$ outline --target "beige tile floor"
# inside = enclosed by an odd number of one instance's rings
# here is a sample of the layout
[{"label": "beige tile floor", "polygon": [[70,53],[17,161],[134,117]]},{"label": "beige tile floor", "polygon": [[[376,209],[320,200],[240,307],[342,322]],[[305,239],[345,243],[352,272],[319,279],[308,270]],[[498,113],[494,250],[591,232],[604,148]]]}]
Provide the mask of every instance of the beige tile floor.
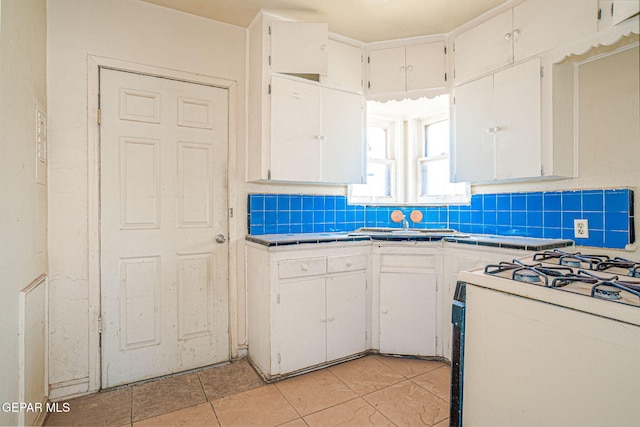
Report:
[{"label": "beige tile floor", "polygon": [[225,366],[104,392],[68,401],[71,412],[51,414],[44,425],[50,426],[223,426],[343,426],[430,426],[443,427],[448,425],[450,367],[440,362],[372,355],[324,369],[266,385],[246,361],[238,361]]}]

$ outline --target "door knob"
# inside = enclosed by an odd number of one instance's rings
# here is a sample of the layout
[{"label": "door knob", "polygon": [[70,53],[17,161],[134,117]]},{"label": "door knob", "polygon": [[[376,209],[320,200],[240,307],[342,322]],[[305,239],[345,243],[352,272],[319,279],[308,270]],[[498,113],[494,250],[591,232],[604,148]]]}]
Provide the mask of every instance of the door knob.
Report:
[{"label": "door knob", "polygon": [[219,234],[215,236],[215,240],[216,242],[221,244],[225,242],[226,240],[225,236],[221,234]]}]

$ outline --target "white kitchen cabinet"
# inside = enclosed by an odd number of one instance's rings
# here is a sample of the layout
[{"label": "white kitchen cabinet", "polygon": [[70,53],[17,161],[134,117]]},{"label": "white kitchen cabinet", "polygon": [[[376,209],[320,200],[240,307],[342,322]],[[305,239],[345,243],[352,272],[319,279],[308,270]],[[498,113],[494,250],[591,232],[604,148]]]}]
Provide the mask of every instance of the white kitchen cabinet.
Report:
[{"label": "white kitchen cabinet", "polygon": [[362,353],[367,349],[367,337],[370,300],[368,286],[370,244],[357,242],[339,244],[327,243],[320,246],[311,244],[269,248],[253,243],[246,244],[249,347],[249,357],[266,378],[276,377]]},{"label": "white kitchen cabinet", "polygon": [[[627,19],[640,13],[640,3],[636,0],[617,0],[612,3],[610,10],[612,17],[612,24],[616,25],[626,20]],[[604,10],[603,13],[607,13]]]},{"label": "white kitchen cabinet", "polygon": [[408,243],[404,245],[386,245],[374,246],[374,284],[379,293],[377,303],[373,308],[379,322],[375,322],[374,331],[379,333],[379,349],[381,353],[423,356],[436,356],[437,307],[437,278],[439,251],[434,247],[420,247]]},{"label": "white kitchen cabinet", "polygon": [[363,155],[364,145],[362,133],[363,125],[363,114],[362,99],[360,95],[324,87],[314,84],[274,76],[272,80],[271,93],[271,146],[270,179],[283,181],[345,183],[361,183],[363,179]]},{"label": "white kitchen cabinet", "polygon": [[477,182],[509,180],[542,176],[541,105],[541,72],[539,59],[534,59],[480,79],[457,87],[455,91],[455,181],[460,182]]},{"label": "white kitchen cabinet", "polygon": [[433,42],[375,49],[371,50],[368,55],[369,76],[368,83],[368,95],[374,95],[386,93],[401,93],[419,90],[434,89],[444,89],[446,84],[445,75],[445,44],[443,40]]},{"label": "white kitchen cabinet", "polygon": [[270,25],[270,40],[271,44],[270,59],[271,71],[281,73],[312,74],[326,74],[328,70],[328,54],[329,48],[328,25],[324,23],[306,23],[274,20]]},{"label": "white kitchen cabinet", "polygon": [[329,39],[329,47],[328,70],[326,74],[320,76],[320,82],[329,87],[341,89],[357,93],[362,93],[363,69],[363,54],[361,48],[350,45]]},{"label": "white kitchen cabinet", "polygon": [[499,69],[508,65],[534,56],[563,44],[568,44],[596,33],[598,24],[598,0],[529,0],[503,12],[457,35],[454,39],[455,65],[455,83],[460,84],[479,76]]},{"label": "white kitchen cabinet", "polygon": [[[271,180],[291,182],[333,183],[342,184],[362,182],[365,162],[363,133],[364,123],[362,89],[362,57],[360,47],[328,39],[322,42],[326,49],[328,67],[319,73],[311,67],[297,68],[297,60],[308,63],[305,55],[296,53],[301,47],[292,47],[288,43],[307,42],[307,35],[303,29],[310,24],[283,22],[262,11],[249,27],[249,97],[246,177],[248,181],[264,181]],[[294,34],[298,31],[304,33],[296,40],[284,35],[283,28],[294,28]],[[276,56],[287,60],[276,60]]]}]

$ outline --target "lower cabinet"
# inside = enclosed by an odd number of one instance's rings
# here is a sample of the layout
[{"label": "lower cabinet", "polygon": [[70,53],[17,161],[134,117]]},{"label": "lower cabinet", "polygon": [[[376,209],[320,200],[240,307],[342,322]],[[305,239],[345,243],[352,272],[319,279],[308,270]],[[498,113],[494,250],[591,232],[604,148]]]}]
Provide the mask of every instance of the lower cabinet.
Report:
[{"label": "lower cabinet", "polygon": [[362,352],[366,349],[366,271],[349,274],[333,274],[326,278],[285,282],[280,284],[279,322],[281,326],[280,345],[280,366],[283,374]]},{"label": "lower cabinet", "polygon": [[441,263],[440,249],[436,248],[415,246],[408,249],[398,246],[382,246],[374,246],[373,265],[374,286],[379,288],[379,311],[374,306],[374,313],[378,312],[379,322],[379,349],[381,353],[423,356],[438,356],[436,336],[438,322],[437,301],[438,267]]},{"label": "lower cabinet", "polygon": [[364,244],[323,244],[321,250],[315,245],[296,245],[291,249],[279,247],[273,248],[247,243],[246,249],[247,263],[249,357],[266,378],[276,377],[360,353],[367,349],[367,330],[370,301],[370,295],[367,284],[370,246],[368,242]]}]

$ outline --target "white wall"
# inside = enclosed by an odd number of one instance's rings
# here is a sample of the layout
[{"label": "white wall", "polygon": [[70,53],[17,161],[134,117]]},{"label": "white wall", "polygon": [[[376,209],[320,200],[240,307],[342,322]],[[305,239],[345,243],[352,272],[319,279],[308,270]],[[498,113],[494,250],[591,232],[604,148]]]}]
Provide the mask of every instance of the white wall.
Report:
[{"label": "white wall", "polygon": [[[35,183],[36,154],[35,149],[35,121],[36,103],[46,110],[46,0],[1,0],[0,9],[0,201],[0,234],[2,241],[0,248],[0,287],[2,294],[0,301],[0,403],[18,401],[18,317],[19,292],[47,270],[47,246],[46,225],[47,209],[46,186]],[[18,423],[18,414],[0,411],[0,425],[14,425]]]},{"label": "white wall", "polygon": [[[98,88],[88,87],[88,55],[96,56],[237,81],[236,122],[237,147],[231,147],[231,153],[238,152],[238,176],[243,177],[245,129],[245,54],[246,30],[241,28],[186,14],[135,0],[51,0],[47,2],[48,32],[48,79],[50,159],[49,186],[49,228],[51,329],[50,336],[50,382],[53,386],[52,399],[95,390],[96,361],[90,355],[98,349],[90,341],[89,325],[95,324],[89,305],[91,292],[96,292],[98,284],[89,282],[88,222],[89,208],[88,190],[92,177],[88,177],[88,94]],[[232,334],[239,345],[245,343],[244,302],[244,289],[236,290],[239,284],[235,280],[231,282]],[[245,237],[246,218],[231,231],[232,246]],[[232,198],[231,205],[242,219],[241,208]],[[230,169],[235,172],[236,159],[230,159]],[[94,379],[90,389],[90,373]]]}]

